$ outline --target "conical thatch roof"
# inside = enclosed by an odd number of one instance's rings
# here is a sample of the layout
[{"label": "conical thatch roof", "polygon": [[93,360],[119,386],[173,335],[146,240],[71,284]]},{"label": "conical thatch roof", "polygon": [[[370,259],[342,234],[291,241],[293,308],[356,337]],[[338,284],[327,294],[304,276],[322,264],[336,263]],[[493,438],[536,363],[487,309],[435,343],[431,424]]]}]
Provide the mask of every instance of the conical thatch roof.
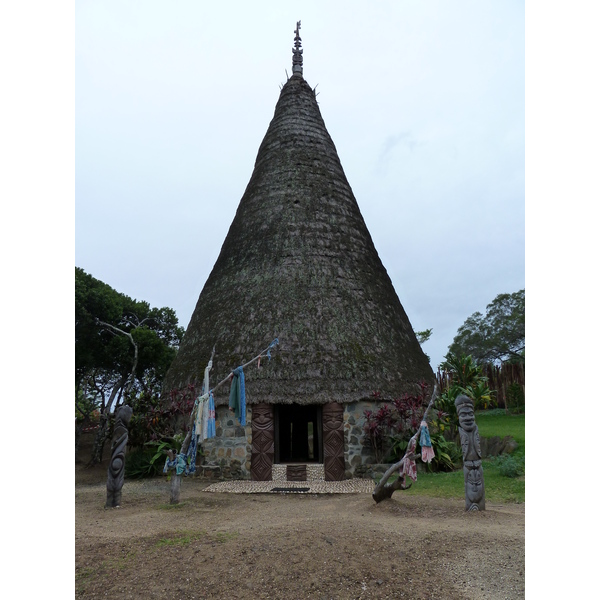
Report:
[{"label": "conical thatch roof", "polygon": [[[245,371],[247,402],[300,403],[350,402],[371,397],[374,390],[382,393],[382,398],[392,398],[414,389],[414,383],[424,380],[433,385],[434,375],[376,251],[319,110],[314,91],[297,71],[283,87],[270,126],[260,147],[253,172],[216,263],[202,291],[177,356],[166,377],[164,387],[166,391],[202,381],[203,372],[215,346],[211,386],[227,376],[230,371],[263,350],[277,336],[280,342],[270,362],[263,360],[260,370],[254,364]],[[221,402],[227,396],[229,385],[218,395]]]}]

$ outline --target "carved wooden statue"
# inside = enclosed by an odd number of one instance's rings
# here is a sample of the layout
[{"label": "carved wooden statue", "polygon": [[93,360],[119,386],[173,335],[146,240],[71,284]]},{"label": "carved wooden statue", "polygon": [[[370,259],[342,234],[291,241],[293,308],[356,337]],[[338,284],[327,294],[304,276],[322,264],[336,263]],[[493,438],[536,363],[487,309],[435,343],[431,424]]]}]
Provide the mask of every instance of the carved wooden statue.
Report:
[{"label": "carved wooden statue", "polygon": [[108,469],[107,488],[107,499],[105,508],[116,508],[120,506],[121,501],[122,489],[124,481],[125,454],[128,438],[128,431],[127,427],[132,415],[132,408],[126,404],[118,409],[116,414],[111,451],[111,457]]},{"label": "carved wooden statue", "polygon": [[461,395],[456,398],[455,403],[459,420],[459,431],[463,457],[463,467],[465,486],[465,507],[467,511],[485,510],[485,496],[483,474],[479,432],[475,422],[473,401],[465,395]]}]

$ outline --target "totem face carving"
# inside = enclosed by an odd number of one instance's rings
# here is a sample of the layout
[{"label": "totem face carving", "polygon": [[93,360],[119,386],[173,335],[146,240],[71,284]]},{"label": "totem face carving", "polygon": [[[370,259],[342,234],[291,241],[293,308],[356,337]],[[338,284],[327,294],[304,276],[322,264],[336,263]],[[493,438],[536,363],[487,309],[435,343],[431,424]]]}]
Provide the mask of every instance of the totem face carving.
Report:
[{"label": "totem face carving", "polygon": [[459,420],[459,432],[463,456],[463,467],[465,487],[465,510],[470,511],[485,510],[485,496],[479,432],[475,422],[474,409],[471,399],[463,395],[456,397],[455,404]]},{"label": "totem face carving", "polygon": [[[475,427],[475,421],[473,405],[469,398],[469,402],[464,401],[460,403],[456,402],[457,410],[460,426],[464,431],[469,432],[473,431]],[[465,396],[459,396],[459,398],[468,398]]]},{"label": "totem face carving", "polygon": [[481,461],[473,461],[472,463],[464,466],[465,476],[465,490],[467,505],[467,510],[480,510],[481,503],[484,503],[484,494],[483,471],[481,465]]}]

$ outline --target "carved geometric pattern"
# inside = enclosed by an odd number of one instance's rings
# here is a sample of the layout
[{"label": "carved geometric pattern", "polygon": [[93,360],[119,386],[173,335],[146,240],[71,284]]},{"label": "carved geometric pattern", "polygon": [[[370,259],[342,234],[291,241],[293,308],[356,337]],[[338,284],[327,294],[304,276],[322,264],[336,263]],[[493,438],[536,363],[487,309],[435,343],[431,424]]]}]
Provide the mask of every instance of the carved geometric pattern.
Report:
[{"label": "carved geometric pattern", "polygon": [[287,465],[287,481],[307,481],[307,465],[293,465],[289,464],[291,465]]},{"label": "carved geometric pattern", "polygon": [[274,457],[274,425],[273,406],[265,403],[257,404],[252,407],[252,439],[251,462],[251,479],[254,481],[272,481],[272,468]]},{"label": "carved geometric pattern", "polygon": [[322,416],[323,426],[323,445],[324,463],[325,481],[343,481],[345,474],[344,447],[343,414],[344,410],[343,405],[335,402],[331,402],[323,406]]}]

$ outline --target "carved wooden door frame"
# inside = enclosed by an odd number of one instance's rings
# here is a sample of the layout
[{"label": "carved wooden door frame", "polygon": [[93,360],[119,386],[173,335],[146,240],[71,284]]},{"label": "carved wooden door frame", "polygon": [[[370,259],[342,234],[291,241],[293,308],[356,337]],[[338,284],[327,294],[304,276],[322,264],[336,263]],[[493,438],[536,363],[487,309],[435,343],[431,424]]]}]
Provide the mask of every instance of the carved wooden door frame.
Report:
[{"label": "carved wooden door frame", "polygon": [[274,418],[273,405],[265,403],[252,405],[252,424],[251,479],[254,481],[272,481],[272,468],[274,457]]},{"label": "carved wooden door frame", "polygon": [[334,402],[323,405],[322,415],[323,429],[323,448],[325,481],[339,481],[344,480],[345,476],[344,441],[344,430],[343,425],[344,405]]}]

